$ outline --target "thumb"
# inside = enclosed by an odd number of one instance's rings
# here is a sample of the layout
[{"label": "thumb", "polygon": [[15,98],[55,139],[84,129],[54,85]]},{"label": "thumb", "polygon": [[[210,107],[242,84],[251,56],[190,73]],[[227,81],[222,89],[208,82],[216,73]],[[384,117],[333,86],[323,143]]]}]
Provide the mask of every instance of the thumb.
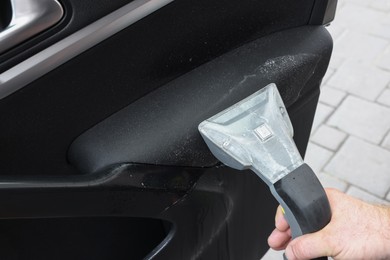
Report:
[{"label": "thumb", "polygon": [[289,243],[286,249],[285,254],[288,260],[305,259],[311,259],[323,256],[327,256],[331,255],[331,249],[328,244],[325,235],[324,237],[324,232],[319,231],[319,232],[308,234],[298,237]]}]

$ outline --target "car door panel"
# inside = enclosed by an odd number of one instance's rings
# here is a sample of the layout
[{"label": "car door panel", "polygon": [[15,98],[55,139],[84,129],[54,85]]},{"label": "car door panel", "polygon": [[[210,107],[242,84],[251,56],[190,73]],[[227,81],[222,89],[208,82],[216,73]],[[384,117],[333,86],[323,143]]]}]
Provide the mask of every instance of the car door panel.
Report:
[{"label": "car door panel", "polygon": [[0,153],[4,159],[0,167],[0,173],[6,175],[24,174],[41,175],[49,175],[78,174],[66,161],[66,150],[76,137],[100,121],[146,94],[176,78],[186,72],[246,42],[282,29],[307,24],[312,6],[303,1],[296,2],[292,5],[286,5],[284,1],[242,1],[238,7],[234,1],[215,2],[211,1],[175,1],[78,56],[28,85],[18,92],[3,99],[0,105],[0,119],[4,127],[0,127],[0,136],[5,137]]},{"label": "car door panel", "polygon": [[[335,1],[245,1],[175,0],[131,21],[127,27],[89,40],[88,47],[69,57],[65,51],[44,61],[42,68],[37,66],[41,74],[23,75],[23,83],[0,100],[0,206],[0,225],[8,250],[0,252],[0,259],[203,259],[259,259],[268,249],[266,240],[274,225],[273,215],[276,203],[265,184],[249,171],[237,171],[221,165],[208,150],[197,130],[197,125],[205,119],[253,93],[271,82],[276,82],[294,126],[295,138],[300,153],[304,156],[319,94],[319,87],[328,65],[332,49],[332,40],[323,25],[333,20]],[[0,56],[0,79],[7,72],[29,59],[33,61],[56,43],[63,42],[86,27],[106,20],[97,20],[131,5],[156,2],[143,0],[91,1],[60,0],[65,9],[65,16],[56,26],[34,37]],[[110,26],[115,27],[115,20],[111,20]]]},{"label": "car door panel", "polygon": [[[276,82],[287,107],[308,101],[318,93],[318,85],[326,70],[331,50],[331,39],[326,30],[321,27],[312,27],[308,26],[273,34],[247,44],[209,62],[144,96],[125,108],[106,119],[76,139],[70,148],[69,161],[84,173],[92,173],[118,163],[128,162],[177,166],[210,167],[218,163],[211,154],[197,131],[197,126],[203,120],[234,104],[269,83]],[[304,43],[300,42],[303,36],[306,39]],[[295,129],[300,130],[299,126],[295,124]]]}]

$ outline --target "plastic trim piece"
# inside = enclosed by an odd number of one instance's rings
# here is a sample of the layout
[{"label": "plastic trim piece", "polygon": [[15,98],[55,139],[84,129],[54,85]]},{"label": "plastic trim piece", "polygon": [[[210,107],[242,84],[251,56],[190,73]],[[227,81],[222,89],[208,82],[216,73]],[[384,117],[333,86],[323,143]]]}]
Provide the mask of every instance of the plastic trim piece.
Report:
[{"label": "plastic trim piece", "polygon": [[316,0],[314,4],[311,16],[309,23],[311,25],[329,25],[334,19],[336,11],[337,5],[338,0]]},{"label": "plastic trim piece", "polygon": [[0,53],[4,52],[9,49],[24,41],[50,27],[57,23],[63,16],[64,12],[62,7],[57,0],[11,0],[12,12],[12,18],[9,25],[4,30],[0,32]]},{"label": "plastic trim piece", "polygon": [[94,46],[118,32],[168,4],[174,0],[136,0],[102,18],[44,50],[31,57],[8,70],[0,74],[0,100],[22,88],[33,81],[85,51]]},{"label": "plastic trim piece", "polygon": [[[289,107],[301,101],[305,102],[309,95],[315,91],[326,70],[332,48],[332,42],[329,34],[323,26],[305,26],[273,34],[244,45],[200,66],[151,92],[87,130],[73,141],[68,151],[68,162],[82,173],[87,174],[96,172],[114,164],[131,162],[135,163],[195,167],[211,167],[218,162],[206,146],[197,130],[199,123],[255,92],[262,86],[273,82],[277,84],[285,105],[292,111]],[[300,130],[296,134],[300,136]]]}]

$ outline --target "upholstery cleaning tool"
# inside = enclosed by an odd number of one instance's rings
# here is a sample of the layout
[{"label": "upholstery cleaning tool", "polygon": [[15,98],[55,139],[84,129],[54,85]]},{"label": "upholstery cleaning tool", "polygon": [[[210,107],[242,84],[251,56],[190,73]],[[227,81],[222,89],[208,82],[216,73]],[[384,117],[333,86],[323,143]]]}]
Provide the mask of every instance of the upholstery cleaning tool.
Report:
[{"label": "upholstery cleaning tool", "polygon": [[245,99],[204,121],[199,126],[199,130],[204,139],[214,156],[227,166],[240,170],[251,169],[269,186],[273,195],[281,205],[284,211],[285,217],[290,226],[293,238],[320,230],[330,221],[331,215],[329,203],[323,187],[310,167],[304,163],[293,140],[293,128],[282,99],[275,84],[270,84]]}]

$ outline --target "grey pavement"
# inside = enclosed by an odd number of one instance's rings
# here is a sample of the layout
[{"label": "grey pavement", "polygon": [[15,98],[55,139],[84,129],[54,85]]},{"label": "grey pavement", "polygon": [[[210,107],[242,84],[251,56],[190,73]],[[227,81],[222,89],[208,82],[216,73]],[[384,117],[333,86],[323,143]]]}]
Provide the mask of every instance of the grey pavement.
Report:
[{"label": "grey pavement", "polygon": [[[338,189],[350,195],[372,203],[390,205],[390,0],[339,0],[335,21],[328,28],[334,40],[334,49],[328,71],[322,82],[320,100],[318,105],[305,161],[313,168],[324,186]],[[261,259],[266,260],[282,259],[282,253],[271,250]]]}]

